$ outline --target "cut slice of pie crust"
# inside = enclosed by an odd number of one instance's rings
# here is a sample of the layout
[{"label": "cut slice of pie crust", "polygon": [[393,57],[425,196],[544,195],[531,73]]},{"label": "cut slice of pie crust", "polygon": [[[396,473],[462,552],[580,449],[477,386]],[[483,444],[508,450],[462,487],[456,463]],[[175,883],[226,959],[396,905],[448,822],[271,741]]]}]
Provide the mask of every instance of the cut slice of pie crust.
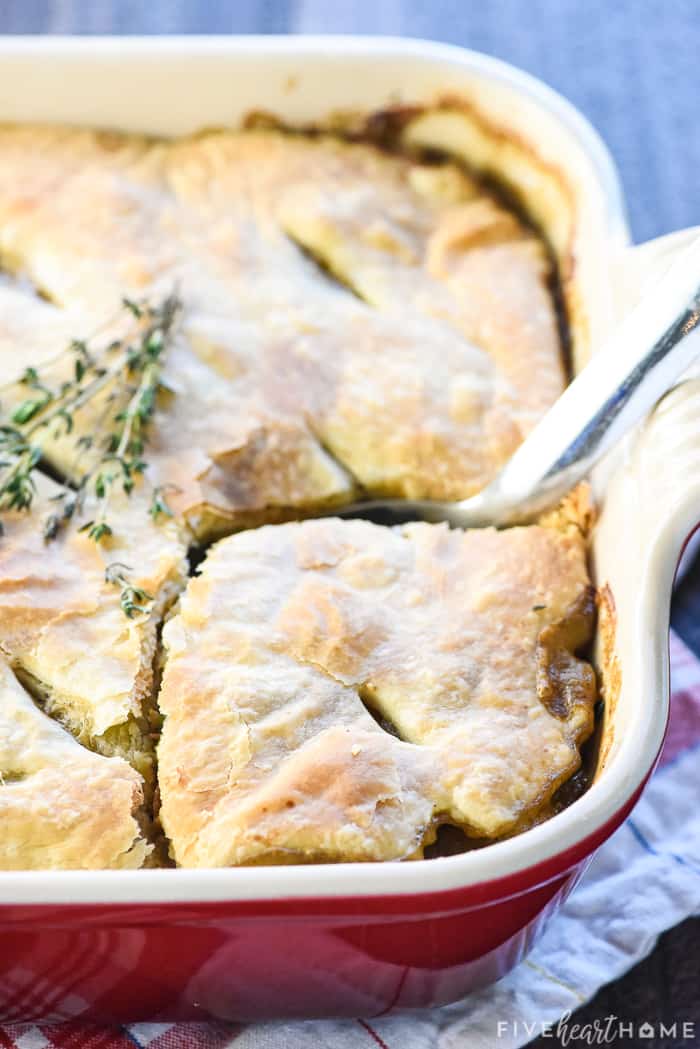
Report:
[{"label": "cut slice of pie crust", "polygon": [[406,859],[420,855],[441,823],[456,825],[481,842],[512,834],[536,820],[558,788],[580,765],[579,747],[592,730],[596,685],[593,669],[579,654],[593,634],[594,600],[586,566],[586,543],[576,522],[559,513],[543,524],[505,530],[452,531],[446,526],[416,524],[390,529],[363,521],[318,520],[250,530],[216,544],[181,599],[179,612],[165,627],[166,666],[158,702],[165,719],[158,750],[162,821],[175,861],[184,867],[263,863]]},{"label": "cut slice of pie crust", "polygon": [[[3,535],[0,544],[0,648],[26,686],[52,716],[60,720],[76,739],[99,754],[121,756],[142,775],[150,792],[154,781],[154,738],[160,724],[153,699],[156,650],[162,619],[187,579],[185,546],[173,521],[163,517],[156,521],[149,515],[149,494],[142,484],[128,498],[118,491],[110,505],[113,534],[97,543],[79,528],[95,509],[89,498],[81,515],[68,523],[54,540],[46,541],[42,531],[48,514],[59,512],[61,488],[42,474],[36,474],[37,493],[30,510],[2,513]],[[128,617],[121,606],[122,584],[107,579],[110,570],[148,595],[145,612]]]},{"label": "cut slice of pie crust", "polygon": [[141,776],[122,759],[94,754],[79,744],[66,730],[38,709],[4,660],[0,660],[0,870],[140,868],[153,850],[141,834],[138,817],[143,798]]}]

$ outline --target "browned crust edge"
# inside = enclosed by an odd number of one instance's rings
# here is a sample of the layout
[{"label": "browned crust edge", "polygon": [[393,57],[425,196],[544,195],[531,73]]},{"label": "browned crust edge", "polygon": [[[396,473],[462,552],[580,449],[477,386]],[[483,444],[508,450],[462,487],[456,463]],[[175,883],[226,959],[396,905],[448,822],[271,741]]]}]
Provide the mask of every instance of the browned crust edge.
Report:
[{"label": "browned crust edge", "polygon": [[615,714],[622,683],[622,671],[616,648],[617,622],[617,612],[614,597],[609,584],[605,583],[598,591],[597,667],[600,684],[600,691],[604,704],[602,735],[594,779],[598,778],[606,766],[610,753],[615,741]]}]

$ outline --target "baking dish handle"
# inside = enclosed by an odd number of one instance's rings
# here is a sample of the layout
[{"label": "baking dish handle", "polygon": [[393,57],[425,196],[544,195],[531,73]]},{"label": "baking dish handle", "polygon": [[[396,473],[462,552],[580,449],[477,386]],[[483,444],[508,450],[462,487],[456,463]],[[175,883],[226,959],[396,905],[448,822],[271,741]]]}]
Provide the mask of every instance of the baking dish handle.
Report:
[{"label": "baking dish handle", "polygon": [[[648,553],[653,544],[656,557],[662,559],[664,571],[671,583],[682,550],[700,523],[700,359],[659,403],[649,417],[624,448],[616,471],[634,475],[643,481],[635,492],[636,510],[643,516],[643,527]],[[616,307],[619,317],[635,305],[700,233],[700,226],[671,234],[626,250],[614,274]]]}]

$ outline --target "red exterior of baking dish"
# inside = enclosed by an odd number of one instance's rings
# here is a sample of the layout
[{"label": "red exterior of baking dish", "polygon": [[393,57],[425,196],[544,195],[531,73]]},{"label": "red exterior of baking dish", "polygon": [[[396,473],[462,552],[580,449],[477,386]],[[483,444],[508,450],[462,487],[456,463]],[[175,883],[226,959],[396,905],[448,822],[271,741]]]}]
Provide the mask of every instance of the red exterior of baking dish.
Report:
[{"label": "red exterior of baking dish", "polygon": [[215,1018],[244,1021],[266,1018],[339,1016],[374,1017],[398,1009],[439,1006],[504,976],[530,948],[550,916],[566,898],[585,869],[593,852],[622,823],[640,795],[642,788],[602,827],[567,851],[519,873],[456,890],[412,895],[150,904],[7,905],[0,907],[0,1021],[81,1019],[104,1023]]}]

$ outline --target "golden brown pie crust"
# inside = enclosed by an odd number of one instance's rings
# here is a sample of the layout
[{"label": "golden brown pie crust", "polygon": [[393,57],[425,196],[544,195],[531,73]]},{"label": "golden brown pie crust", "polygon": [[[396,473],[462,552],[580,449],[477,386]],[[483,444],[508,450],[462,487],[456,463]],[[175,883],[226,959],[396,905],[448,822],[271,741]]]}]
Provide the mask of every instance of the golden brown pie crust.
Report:
[{"label": "golden brown pie crust", "polygon": [[128,868],[141,867],[153,848],[142,838],[137,817],[142,798],[141,777],[122,758],[108,758],[88,751],[57,723],[41,712],[14,676],[7,663],[0,658],[0,870],[63,868],[90,869],[107,867]]},{"label": "golden brown pie crust", "polygon": [[[207,866],[286,861],[387,860],[415,856],[433,836],[436,823],[449,822],[482,839],[505,835],[532,818],[580,763],[578,747],[591,731],[596,690],[591,667],[575,655],[590,639],[593,622],[584,540],[574,525],[463,532],[420,523],[393,530],[366,522],[328,519],[248,531],[217,543],[181,599],[180,612],[165,626],[166,666],[159,702],[165,719],[159,750],[162,820],[178,865]],[[381,729],[366,706],[391,722],[401,739]]]},{"label": "golden brown pie crust", "polygon": [[[154,786],[153,747],[159,724],[153,697],[158,626],[185,579],[184,547],[261,524],[312,515],[365,493],[460,499],[484,486],[565,386],[548,257],[541,241],[460,167],[327,136],[292,135],[276,129],[208,132],[175,141],[59,127],[0,127],[0,262],[9,277],[0,281],[0,367],[7,376],[48,363],[74,336],[107,343],[122,332],[119,305],[124,296],[156,302],[175,290],[183,300],[182,323],[168,355],[149,453],[151,483],[168,486],[178,522],[149,520],[142,488],[117,508],[118,529],[100,548],[73,528],[47,546],[39,524],[54,490],[45,477],[31,514],[4,514],[0,550],[0,646],[6,713],[0,716],[0,804],[8,815],[0,835],[0,866],[138,866],[154,859],[134,820]],[[420,857],[442,822],[458,826],[476,841],[514,833],[542,816],[559,784],[579,766],[579,746],[590,730],[595,689],[590,667],[575,655],[592,630],[583,538],[577,524],[560,515],[534,528],[460,533],[420,524],[393,531],[361,522],[320,521],[251,530],[214,546],[165,631],[168,657],[160,703],[167,720],[159,749],[163,820],[176,862],[188,866]],[[76,414],[74,434],[44,448],[51,468],[76,483],[90,459],[76,460],[74,438],[95,432],[108,402],[97,398]],[[129,566],[133,582],[155,597],[150,615],[127,622],[104,572],[114,560]],[[23,811],[32,831],[16,845]],[[22,393],[4,390],[3,413]],[[29,742],[14,743],[14,718]],[[63,785],[55,768],[59,757],[68,770]]]},{"label": "golden brown pie crust", "polygon": [[[426,163],[359,143],[270,131],[210,132],[171,142],[54,127],[0,127],[0,257],[5,265],[32,282],[49,303],[18,287],[0,289],[0,363],[38,364],[71,336],[85,337],[117,312],[122,296],[158,298],[177,288],[185,303],[180,337],[170,353],[164,381],[176,396],[164,396],[151,455],[154,482],[178,485],[173,502],[203,541],[241,527],[346,502],[361,488],[377,493],[448,498],[468,496],[490,479],[562,390],[564,379],[555,312],[549,290],[550,268],[541,242],[456,165]],[[50,451],[55,467],[70,474],[73,458],[61,443]],[[78,432],[91,432],[102,406],[96,403],[76,420]]]}]

